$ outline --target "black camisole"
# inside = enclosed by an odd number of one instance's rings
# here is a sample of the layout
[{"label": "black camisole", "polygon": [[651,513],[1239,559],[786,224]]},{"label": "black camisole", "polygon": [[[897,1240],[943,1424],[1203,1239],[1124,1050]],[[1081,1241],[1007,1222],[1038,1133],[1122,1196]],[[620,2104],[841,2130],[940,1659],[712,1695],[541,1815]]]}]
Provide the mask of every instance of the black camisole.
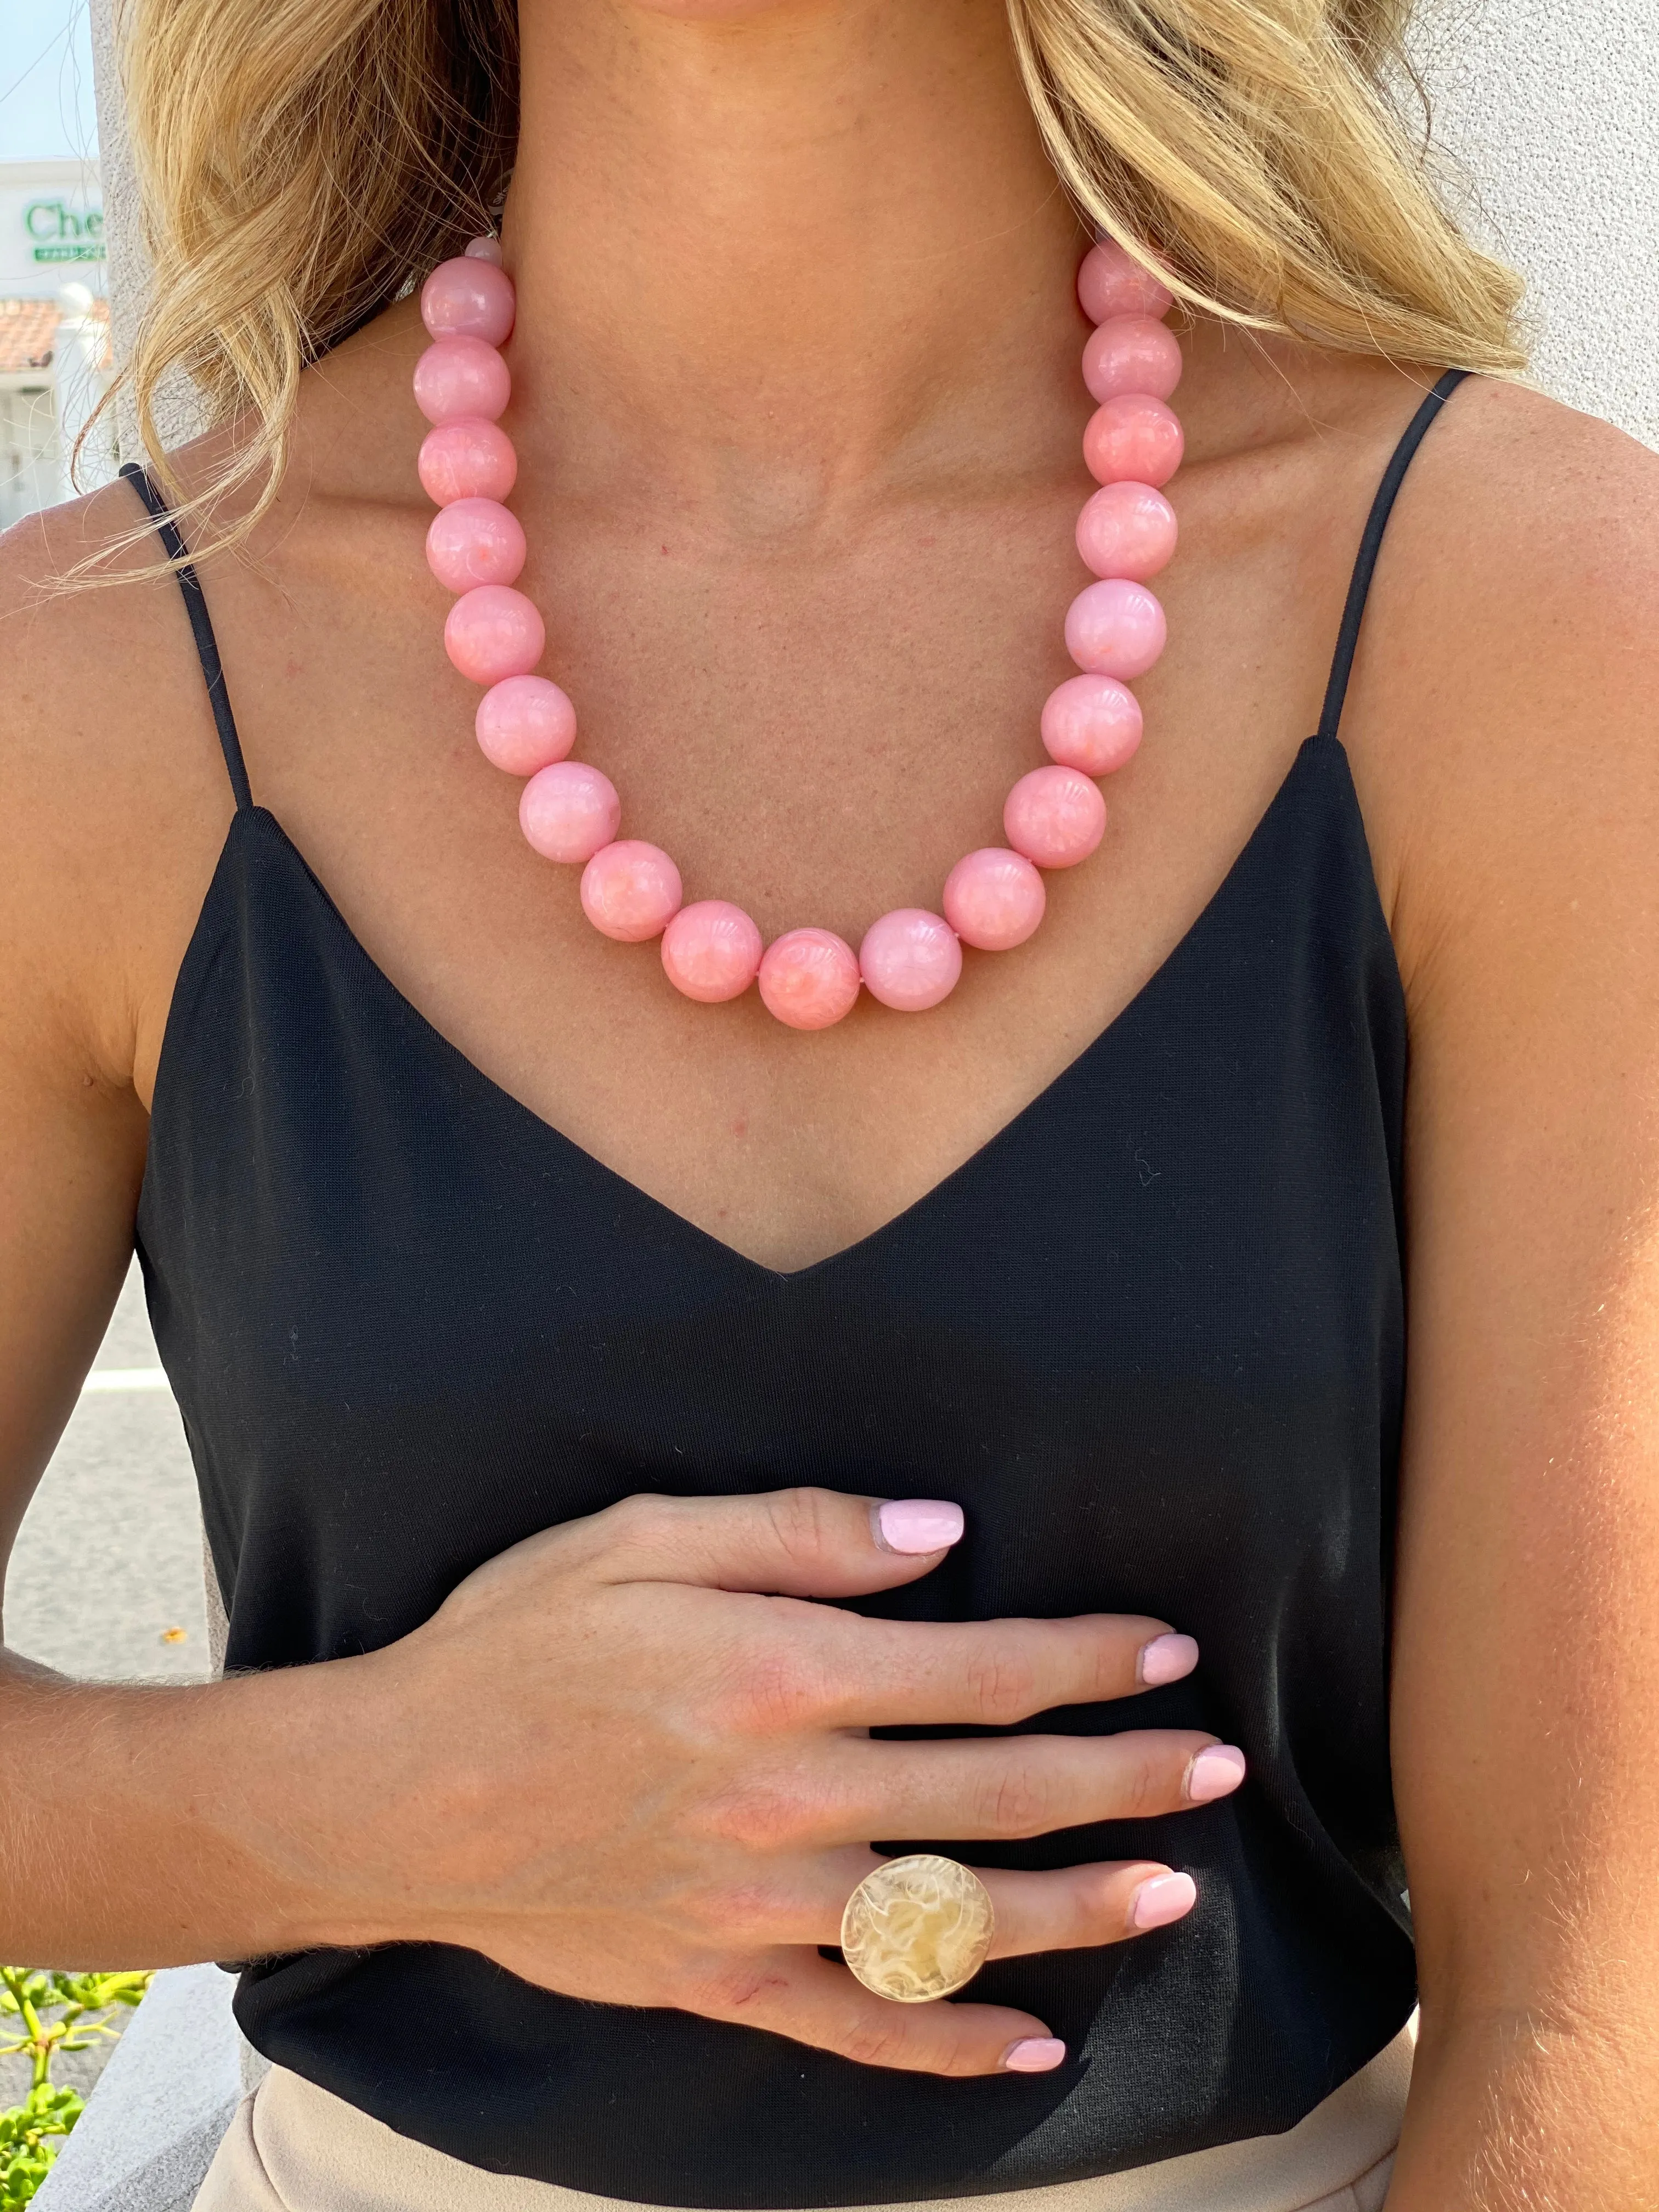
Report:
[{"label": "black camisole", "polygon": [[[933,1620],[1126,1610],[1163,1617],[1200,1640],[1196,1674],[1132,1700],[1047,1714],[1031,1728],[1090,1735],[1163,1724],[1209,1729],[1247,1751],[1250,1775],[1237,1796],[1182,1814],[971,1848],[981,1863],[1036,1869],[1144,1855],[1194,1873],[1199,1903],[1186,1920],[1124,1944],[994,1963],[974,1994],[1035,2011],[1069,2047],[1057,2073],[958,2081],[861,2066],[741,2025],[568,2000],[461,1948],[421,1943],[262,1959],[242,1972],[236,2016],[259,2050],[403,2132],[480,2166],[651,2204],[735,2208],[843,2206],[995,2192],[1091,2177],[1291,2126],[1392,2039],[1414,2006],[1413,1954],[1390,1784],[1386,1705],[1389,1591],[1403,1383],[1401,1162],[1406,1042],[1403,996],[1338,726],[1370,573],[1395,491],[1455,374],[1428,397],[1390,464],[1364,536],[1322,719],[1218,891],[1124,1012],[996,1137],[903,1213],[839,1255],[788,1273],[753,1263],[631,1185],[503,1091],[437,1033],[372,963],[276,819],[252,801],[198,580],[179,571],[238,805],[175,988],[157,1078],[137,1235],[156,1340],[182,1411],[229,1624],[228,1666],[272,1669],[379,1649],[417,1627],[479,1564],[535,1532],[641,1491],[726,1495],[798,1484],[959,1500],[968,1534],[935,1572],[859,1610]],[[130,471],[174,558],[184,550],[153,487]]]}]

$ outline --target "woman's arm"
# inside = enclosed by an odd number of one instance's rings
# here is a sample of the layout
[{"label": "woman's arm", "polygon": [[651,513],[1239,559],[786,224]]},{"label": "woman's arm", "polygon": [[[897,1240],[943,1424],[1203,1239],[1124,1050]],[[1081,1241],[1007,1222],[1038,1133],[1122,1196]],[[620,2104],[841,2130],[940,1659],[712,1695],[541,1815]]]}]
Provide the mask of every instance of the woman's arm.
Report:
[{"label": "woman's arm", "polygon": [[1394,921],[1409,989],[1413,1042],[1408,1130],[1409,1384],[1395,1674],[1395,1775],[1419,1948],[1423,2039],[1389,2212],[1629,2212],[1659,2203],[1659,462],[1602,430],[1555,413],[1543,439],[1526,434],[1536,403],[1471,393],[1510,410],[1516,434],[1462,480],[1453,438],[1440,456],[1433,580],[1400,579],[1385,617],[1422,641],[1410,683],[1416,720],[1395,823],[1402,862]]}]

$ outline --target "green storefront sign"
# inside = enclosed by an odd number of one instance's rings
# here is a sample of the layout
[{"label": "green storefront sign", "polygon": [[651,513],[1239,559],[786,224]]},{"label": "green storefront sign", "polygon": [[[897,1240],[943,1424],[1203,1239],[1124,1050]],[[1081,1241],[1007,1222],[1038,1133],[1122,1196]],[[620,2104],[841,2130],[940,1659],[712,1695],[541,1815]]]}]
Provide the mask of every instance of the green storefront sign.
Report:
[{"label": "green storefront sign", "polygon": [[106,257],[102,208],[76,210],[59,198],[36,200],[27,204],[22,218],[35,264],[103,262]]}]

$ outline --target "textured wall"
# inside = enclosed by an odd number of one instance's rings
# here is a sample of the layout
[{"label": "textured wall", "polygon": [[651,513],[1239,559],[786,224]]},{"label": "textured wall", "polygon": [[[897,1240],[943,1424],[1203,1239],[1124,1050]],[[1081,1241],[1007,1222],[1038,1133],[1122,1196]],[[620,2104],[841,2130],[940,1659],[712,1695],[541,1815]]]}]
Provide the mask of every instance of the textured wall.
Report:
[{"label": "textured wall", "polygon": [[[1604,416],[1659,448],[1659,0],[1423,0],[1416,54],[1434,106],[1437,139],[1455,162],[1454,185],[1474,225],[1528,276],[1539,383],[1574,406]],[[143,282],[109,30],[115,0],[91,0],[117,355],[131,329]],[[185,417],[168,410],[168,439],[185,434]],[[131,416],[123,420],[124,454],[134,450]]]},{"label": "textured wall", "polygon": [[1435,118],[1435,137],[1462,173],[1466,220],[1528,276],[1536,381],[1571,405],[1606,417],[1659,449],[1659,0],[1427,0],[1414,45]]}]

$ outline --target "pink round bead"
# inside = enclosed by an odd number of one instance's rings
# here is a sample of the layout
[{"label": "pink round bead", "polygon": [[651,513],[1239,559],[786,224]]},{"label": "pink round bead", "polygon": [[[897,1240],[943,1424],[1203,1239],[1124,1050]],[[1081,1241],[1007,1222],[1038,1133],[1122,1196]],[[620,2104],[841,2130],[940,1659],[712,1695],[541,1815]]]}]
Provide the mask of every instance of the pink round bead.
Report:
[{"label": "pink round bead", "polygon": [[959,940],[947,921],[924,909],[908,908],[890,911],[872,924],[862,939],[858,964],[866,987],[878,1001],[896,1011],[925,1011],[940,1003],[957,985],[963,962]]},{"label": "pink round bead", "polygon": [[510,441],[496,423],[475,417],[447,422],[428,431],[420,447],[417,465],[422,487],[434,501],[443,507],[460,499],[479,497],[501,501],[510,493],[516,478],[516,454]]},{"label": "pink round bead", "polygon": [[626,840],[607,844],[590,857],[580,881],[580,901],[588,919],[603,934],[623,942],[637,943],[659,936],[680,907],[684,890],[678,869],[667,854],[642,840]]},{"label": "pink round bead", "polygon": [[1108,484],[1094,494],[1082,509],[1076,529],[1077,549],[1086,566],[1100,578],[1121,578],[1144,581],[1164,568],[1176,550],[1178,529],[1175,511],[1160,492],[1144,483],[1119,482]]},{"label": "pink round bead", "polygon": [[961,939],[977,949],[993,951],[1011,949],[1026,941],[1040,925],[1046,907],[1046,890],[1037,869],[1024,855],[1005,848],[988,848],[971,852],[957,862],[945,882],[942,901],[945,916]]},{"label": "pink round bead", "polygon": [[510,377],[505,362],[495,348],[473,337],[447,337],[434,341],[420,356],[414,373],[415,398],[421,411],[431,423],[441,424],[465,417],[495,421],[504,411],[510,396]]},{"label": "pink round bead", "polygon": [[833,932],[806,927],[784,933],[766,950],[758,970],[759,994],[769,1012],[789,1027],[806,1030],[823,1030],[843,1018],[856,1000],[860,985],[860,966],[849,945]]},{"label": "pink round bead", "polygon": [[1101,484],[1129,480],[1160,489],[1179,469],[1184,449],[1184,437],[1178,418],[1161,400],[1142,393],[1123,393],[1103,402],[1085,428],[1083,445],[1085,463]]},{"label": "pink round bead", "polygon": [[461,674],[474,682],[491,686],[507,677],[528,673],[540,659],[546,645],[544,628],[539,611],[527,597],[509,586],[486,584],[468,591],[453,603],[445,625],[444,641],[450,659]]},{"label": "pink round bead", "polygon": [[1155,664],[1166,642],[1167,627],[1163,607],[1153,593],[1142,584],[1118,578],[1095,582],[1078,595],[1066,612],[1064,640],[1073,658],[1084,671],[1128,681],[1143,675]]},{"label": "pink round bead", "polygon": [[493,236],[483,236],[471,240],[465,249],[465,258],[481,260],[500,267],[502,260],[502,252],[500,240]]},{"label": "pink round bead", "polygon": [[1081,674],[1062,682],[1048,697],[1042,712],[1041,732],[1044,747],[1055,762],[1093,777],[1109,773],[1123,766],[1137,750],[1142,737],[1142,714],[1139,701],[1120,681],[1099,674]]},{"label": "pink round bead", "polygon": [[668,923],[662,940],[662,963],[671,983],[685,996],[702,1003],[720,1003],[741,995],[754,980],[761,964],[763,946],[760,931],[750,917],[733,903],[721,900],[705,900],[682,908]]},{"label": "pink round bead", "polygon": [[490,499],[468,498],[447,504],[433,520],[425,541],[428,563],[436,580],[451,592],[463,592],[482,584],[512,584],[520,574],[527,554],[523,526],[506,507]]},{"label": "pink round bead", "polygon": [[521,829],[529,844],[545,859],[566,864],[584,864],[615,839],[621,813],[619,796],[607,777],[586,763],[566,760],[551,764],[531,777],[521,793],[519,812]]},{"label": "pink round bead", "polygon": [[1184,362],[1177,339],[1162,323],[1145,315],[1115,316],[1100,325],[1086,342],[1083,356],[1084,381],[1097,403],[1126,392],[1146,394],[1167,401],[1179,383]]},{"label": "pink round bead", "polygon": [[1080,862],[1097,848],[1105,830],[1105,802],[1095,784],[1073,768],[1050,765],[1030,771],[1013,786],[1006,802],[1003,823],[1011,845],[1028,859],[1046,868],[1066,867]]},{"label": "pink round bead", "polygon": [[474,725],[480,748],[492,764],[507,773],[526,778],[568,756],[576,738],[576,720],[573,704],[560,687],[544,678],[527,674],[507,677],[486,691],[478,706]]},{"label": "pink round bead", "polygon": [[1097,243],[1080,264],[1077,283],[1078,296],[1085,314],[1096,325],[1124,315],[1163,316],[1173,304],[1173,294],[1114,240]]},{"label": "pink round bead", "polygon": [[471,254],[443,262],[431,271],[422,288],[420,305],[422,321],[431,337],[466,337],[479,339],[490,347],[501,347],[514,328],[516,302],[514,285],[498,264]]}]

